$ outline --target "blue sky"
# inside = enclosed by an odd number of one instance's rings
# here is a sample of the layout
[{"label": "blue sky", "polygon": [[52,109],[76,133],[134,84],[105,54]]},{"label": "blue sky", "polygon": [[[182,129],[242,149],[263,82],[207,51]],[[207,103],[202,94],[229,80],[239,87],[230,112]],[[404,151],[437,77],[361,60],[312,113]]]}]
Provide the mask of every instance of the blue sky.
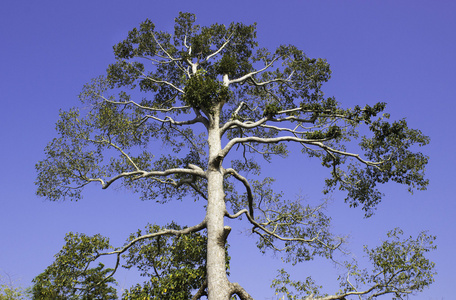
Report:
[{"label": "blue sky", "polygon": [[[411,127],[418,128],[431,137],[431,144],[421,150],[431,158],[426,172],[431,184],[427,191],[408,194],[405,187],[388,184],[382,189],[386,195],[373,218],[364,219],[361,210],[348,208],[342,201],[343,195],[335,193],[328,213],[332,214],[334,232],[350,234],[349,247],[360,258],[363,244],[376,245],[389,229],[399,226],[412,235],[426,229],[438,237],[438,250],[431,255],[437,266],[438,275],[434,286],[412,299],[452,299],[456,265],[454,255],[456,231],[455,224],[456,207],[453,189],[455,182],[455,150],[456,72],[456,2],[448,0],[426,1],[254,1],[250,0],[218,1],[15,1],[7,0],[2,3],[0,11],[0,103],[2,117],[0,121],[0,274],[8,273],[25,286],[48,265],[61,247],[66,232],[100,233],[110,237],[114,245],[120,245],[131,232],[144,227],[148,222],[164,224],[174,219],[189,225],[199,222],[204,213],[201,203],[181,202],[161,206],[153,202],[141,202],[136,195],[123,191],[101,191],[96,187],[88,188],[80,202],[49,203],[35,196],[35,163],[44,157],[43,149],[54,136],[59,110],[79,105],[77,96],[84,83],[103,73],[108,64],[113,62],[112,46],[124,38],[127,32],[148,17],[162,30],[172,30],[174,19],[180,10],[196,13],[199,24],[242,22],[248,24],[258,22],[258,39],[261,46],[273,48],[281,44],[293,44],[304,50],[308,56],[326,58],[331,65],[333,76],[324,89],[326,95],[333,96],[346,107],[384,101],[394,120],[406,117]],[[277,268],[282,266],[280,260],[259,254],[242,225],[230,221],[234,229],[231,235],[232,279],[241,283],[257,299],[271,299],[274,293],[268,288]],[[311,160],[294,157],[287,160],[278,160],[264,167],[264,176],[273,173],[277,178],[277,186],[291,195],[299,193],[319,201],[325,173]],[[317,261],[292,268],[297,280],[311,275],[332,287],[338,271],[331,265]],[[138,279],[132,274],[123,273],[118,278],[121,288],[126,288]]]}]

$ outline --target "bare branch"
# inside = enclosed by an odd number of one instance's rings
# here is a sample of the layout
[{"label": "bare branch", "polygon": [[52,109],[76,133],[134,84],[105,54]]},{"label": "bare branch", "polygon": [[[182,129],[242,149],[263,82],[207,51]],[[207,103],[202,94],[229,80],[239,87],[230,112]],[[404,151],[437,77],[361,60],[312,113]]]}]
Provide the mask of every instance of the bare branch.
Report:
[{"label": "bare branch", "polygon": [[280,58],[278,57],[274,57],[276,58],[272,59],[270,63],[269,63],[263,68],[262,69],[251,72],[239,78],[231,80],[228,81],[228,84],[237,83],[245,81],[245,80],[253,78],[253,76],[264,71],[273,65],[275,61],[276,61]]},{"label": "bare branch", "polygon": [[249,129],[257,127],[263,124],[270,119],[266,117],[263,118],[255,122],[250,121],[242,122],[238,120],[233,120],[228,122],[224,124],[220,131],[220,135],[223,136],[224,133],[228,130],[233,128],[237,128],[241,127],[242,128]]},{"label": "bare branch", "polygon": [[202,63],[205,63],[206,62],[211,58],[221,52],[226,45],[231,41],[231,37],[233,36],[233,32],[228,38],[224,44],[216,51],[208,56],[206,58]]},{"label": "bare branch", "polygon": [[144,122],[146,119],[152,119],[159,122],[165,123],[169,123],[175,125],[180,125],[178,126],[185,125],[191,125],[197,123],[201,123],[206,124],[207,122],[207,120],[201,115],[197,115],[194,119],[186,121],[176,121],[172,118],[168,116],[167,116],[163,119],[151,115],[147,115],[143,117]]},{"label": "bare branch", "polygon": [[167,176],[175,174],[186,174],[190,175],[199,176],[205,178],[206,176],[205,172],[201,170],[192,169],[178,168],[168,169],[164,171],[150,171],[148,172],[143,170],[139,170],[130,172],[124,172],[117,175],[105,182],[105,181],[100,178],[87,178],[86,181],[97,181],[101,183],[103,189],[107,189],[111,184],[118,180],[122,178],[129,177],[134,177],[133,180],[137,180],[142,178],[146,178],[156,176]]},{"label": "bare branch", "polygon": [[[107,98],[100,94],[98,94],[98,97],[109,103],[119,105],[127,105],[131,104],[139,108],[150,111],[161,112],[169,112],[175,110],[182,110],[190,108],[192,106],[190,106],[170,107],[165,109],[159,108],[155,108],[141,105],[136,102],[131,100],[123,102],[124,101],[115,101],[107,99]],[[175,99],[176,97],[175,95],[171,100]]]},{"label": "bare branch", "polygon": [[152,33],[152,36],[154,40],[159,46],[162,51],[166,54],[171,61],[174,61],[179,60],[181,59],[177,59],[173,57],[162,47],[161,43],[159,43],[155,36],[156,35]]},{"label": "bare branch", "polygon": [[161,84],[165,84],[168,85],[183,94],[184,94],[184,91],[181,89],[175,86],[175,85],[168,81],[160,80],[155,79],[142,73],[144,79],[147,79],[155,83]]},{"label": "bare branch", "polygon": [[243,214],[245,214],[250,223],[255,226],[254,227],[253,232],[256,232],[256,228],[260,229],[269,235],[274,237],[282,241],[294,241],[308,243],[318,243],[327,248],[333,250],[339,248],[342,243],[342,239],[337,245],[333,246],[330,246],[326,244],[322,241],[318,239],[318,236],[315,237],[311,239],[297,238],[287,238],[280,236],[272,231],[268,229],[261,224],[254,220],[247,210],[243,209],[238,212],[237,213],[232,215],[226,212],[225,215],[229,218],[234,219],[238,217]]},{"label": "bare branch", "polygon": [[247,179],[241,175],[235,170],[231,168],[229,168],[225,170],[225,174],[229,174],[232,175],[238,180],[243,183],[246,189],[247,193],[247,197],[249,205],[249,212],[252,217],[254,216],[253,203],[253,195],[252,190],[249,183]]}]

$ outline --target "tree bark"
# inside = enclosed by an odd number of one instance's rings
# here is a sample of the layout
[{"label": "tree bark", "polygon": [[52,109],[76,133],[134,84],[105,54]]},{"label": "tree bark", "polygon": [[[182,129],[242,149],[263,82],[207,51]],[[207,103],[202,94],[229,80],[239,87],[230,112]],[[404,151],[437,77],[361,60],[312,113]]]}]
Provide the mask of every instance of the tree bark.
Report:
[{"label": "tree bark", "polygon": [[208,194],[208,200],[206,216],[207,232],[207,278],[208,300],[229,300],[231,288],[226,273],[226,262],[224,224],[224,217],[226,209],[225,205],[223,181],[224,181],[221,162],[219,156],[221,149],[221,141],[219,125],[219,108],[214,113],[208,129],[209,158],[207,174]]}]

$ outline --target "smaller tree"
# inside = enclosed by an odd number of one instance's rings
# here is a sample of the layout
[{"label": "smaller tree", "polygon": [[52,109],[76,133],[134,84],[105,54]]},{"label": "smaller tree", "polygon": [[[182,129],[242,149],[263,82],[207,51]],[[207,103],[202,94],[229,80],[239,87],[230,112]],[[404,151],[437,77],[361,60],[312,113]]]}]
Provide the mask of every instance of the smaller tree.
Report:
[{"label": "smaller tree", "polygon": [[[200,233],[193,233],[186,235],[177,234],[186,229],[174,223],[162,227],[155,225],[148,225],[144,231],[139,230],[131,235],[124,246],[109,252],[104,251],[111,248],[108,238],[97,235],[90,237],[83,234],[68,233],[65,238],[66,242],[61,251],[55,256],[56,260],[41,274],[34,279],[33,294],[33,299],[118,299],[114,286],[116,282],[113,276],[119,266],[121,257],[126,261],[122,267],[127,269],[136,268],[147,280],[128,289],[123,292],[122,299],[139,299],[182,300],[191,299],[193,291],[198,290],[198,295],[203,295],[206,284],[206,236]],[[117,263],[113,269],[107,268],[101,263],[94,267],[89,267],[91,263],[102,255],[117,254]],[[168,233],[164,235],[158,234],[164,231]]]},{"label": "smaller tree", "polygon": [[5,277],[0,275],[0,300],[23,300],[27,299],[30,295],[30,289],[28,288],[25,289],[19,286],[16,286],[13,280],[10,275],[6,274],[5,273]]},{"label": "smaller tree", "polygon": [[295,300],[299,299],[314,300],[344,300],[351,296],[367,300],[376,299],[380,296],[391,294],[394,300],[399,299],[405,299],[409,296],[420,292],[434,282],[434,277],[436,273],[434,269],[435,264],[425,257],[426,253],[437,248],[434,244],[435,237],[422,232],[415,239],[411,237],[402,240],[403,231],[397,228],[386,233],[389,238],[373,249],[364,246],[364,251],[371,264],[371,268],[359,269],[357,261],[343,263],[346,272],[345,276],[339,276],[340,286],[339,292],[333,295],[320,293],[321,286],[317,286],[310,276],[304,281],[293,281],[285,270],[280,270],[278,275],[271,285],[275,290],[277,295],[283,295],[282,299]]},{"label": "smaller tree", "polygon": [[90,267],[90,263],[93,262],[99,252],[110,248],[109,239],[105,238],[98,234],[91,237],[84,234],[77,234],[69,232],[65,238],[65,244],[60,252],[55,255],[55,261],[39,275],[33,280],[34,284],[32,289],[33,299],[51,299],[62,300],[69,299],[73,300],[80,299],[117,299],[116,289],[111,285],[115,284],[115,280],[107,275],[114,269],[105,269],[103,263],[98,263],[97,267]]}]

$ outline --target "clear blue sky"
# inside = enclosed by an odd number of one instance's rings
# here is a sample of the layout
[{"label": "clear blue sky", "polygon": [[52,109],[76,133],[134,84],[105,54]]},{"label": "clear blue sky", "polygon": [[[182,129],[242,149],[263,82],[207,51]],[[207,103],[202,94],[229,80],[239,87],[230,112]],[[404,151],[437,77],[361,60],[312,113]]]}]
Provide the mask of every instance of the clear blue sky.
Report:
[{"label": "clear blue sky", "polygon": [[[388,185],[383,188],[386,196],[373,217],[366,220],[360,210],[348,208],[342,201],[343,195],[335,193],[329,213],[333,214],[334,232],[350,234],[349,247],[360,258],[362,244],[377,245],[387,230],[399,226],[412,235],[424,229],[438,236],[438,249],[432,256],[439,272],[434,286],[412,299],[438,300],[454,298],[456,232],[455,223],[456,207],[453,189],[456,181],[455,170],[456,52],[456,2],[448,0],[426,1],[274,1],[270,0],[214,1],[86,1],[19,1],[5,0],[0,7],[0,142],[0,274],[8,273],[25,286],[48,265],[61,247],[66,232],[100,233],[110,237],[115,246],[121,244],[130,233],[145,226],[147,222],[163,224],[173,219],[189,226],[198,222],[204,214],[201,203],[174,203],[162,207],[153,202],[140,202],[136,196],[123,191],[100,191],[97,187],[86,189],[83,200],[77,203],[49,203],[35,196],[35,163],[44,157],[43,149],[55,135],[54,127],[60,110],[79,105],[77,96],[83,84],[104,71],[108,64],[113,62],[112,47],[144,19],[149,18],[162,30],[172,30],[174,19],[181,10],[195,13],[200,24],[240,22],[258,24],[258,38],[262,46],[273,48],[280,44],[295,44],[310,56],[326,58],[332,67],[333,75],[325,89],[326,95],[335,97],[345,106],[385,101],[394,119],[406,117],[411,127],[418,128],[431,137],[431,144],[422,150],[431,157],[427,173],[431,183],[428,190],[410,195],[403,186]],[[277,259],[259,254],[241,225],[230,222],[234,229],[231,235],[232,279],[243,284],[256,299],[271,299],[270,282],[281,263]],[[324,175],[310,160],[293,158],[265,166],[264,172],[273,172],[278,179],[278,186],[292,195],[300,193],[318,201]],[[311,275],[331,287],[338,271],[329,264],[320,267],[316,262],[296,266],[293,270],[297,280]],[[126,288],[137,279],[127,272],[118,277],[120,288]]]}]

